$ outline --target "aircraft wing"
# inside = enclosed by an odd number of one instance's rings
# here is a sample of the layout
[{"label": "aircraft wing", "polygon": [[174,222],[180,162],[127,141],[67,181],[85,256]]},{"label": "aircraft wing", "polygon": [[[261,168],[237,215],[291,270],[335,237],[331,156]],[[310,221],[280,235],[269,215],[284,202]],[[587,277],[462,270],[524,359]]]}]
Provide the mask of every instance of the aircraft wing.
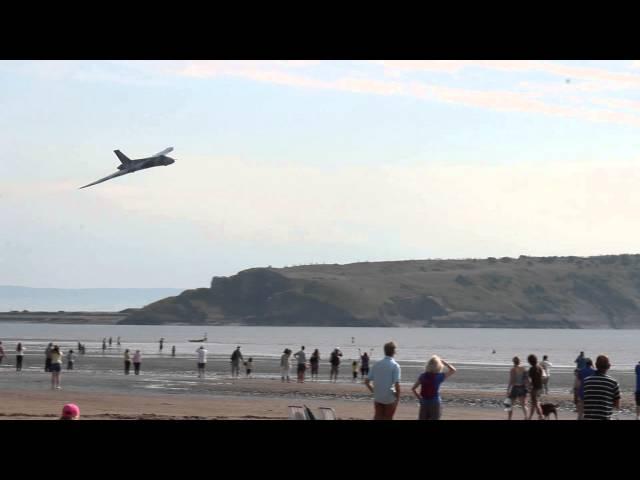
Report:
[{"label": "aircraft wing", "polygon": [[119,171],[87,185],[80,187],[80,189],[95,185],[110,179],[130,173],[129,171],[126,171],[122,170],[124,171]]},{"label": "aircraft wing", "polygon": [[164,150],[153,155],[152,157],[157,157],[163,155],[165,155],[173,151],[173,147],[169,147],[165,149]]}]

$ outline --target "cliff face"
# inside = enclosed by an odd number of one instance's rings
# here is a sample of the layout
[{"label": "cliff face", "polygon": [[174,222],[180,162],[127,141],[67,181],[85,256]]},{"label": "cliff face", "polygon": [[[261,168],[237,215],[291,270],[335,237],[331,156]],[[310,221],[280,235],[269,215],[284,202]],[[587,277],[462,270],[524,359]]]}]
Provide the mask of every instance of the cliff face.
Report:
[{"label": "cliff face", "polygon": [[476,260],[438,260],[360,263],[345,265],[311,265],[277,269],[257,268],[246,270],[230,277],[214,277],[209,288],[190,290],[154,303],[130,315],[124,322],[131,324],[154,323],[274,325],[481,327],[546,328],[640,328],[640,254],[593,257],[529,257]]}]

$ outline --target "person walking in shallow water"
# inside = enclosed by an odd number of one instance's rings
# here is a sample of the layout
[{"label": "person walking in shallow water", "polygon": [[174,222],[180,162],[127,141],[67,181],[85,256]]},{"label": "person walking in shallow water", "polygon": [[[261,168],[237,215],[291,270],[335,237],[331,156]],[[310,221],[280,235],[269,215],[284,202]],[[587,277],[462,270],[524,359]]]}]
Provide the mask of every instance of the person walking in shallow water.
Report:
[{"label": "person walking in shallow water", "polygon": [[71,349],[70,349],[67,356],[67,370],[73,370],[74,368],[75,355],[73,350]]},{"label": "person walking in shallow water", "polygon": [[309,362],[311,367],[311,375],[312,381],[317,381],[318,379],[319,365],[320,357],[319,350],[317,349],[316,348],[310,358]]},{"label": "person walking in shallow water", "polygon": [[198,355],[197,370],[198,368],[198,378],[205,378],[205,370],[207,359],[207,351],[202,345],[195,351]]},{"label": "person walking in shallow water", "polygon": [[140,350],[136,350],[136,351],[133,356],[134,371],[135,375],[139,375],[140,371],[141,363],[141,355]]},{"label": "person walking in shallow water", "polygon": [[50,367],[52,376],[51,383],[51,389],[61,389],[60,384],[60,373],[62,368],[63,355],[57,345],[54,345],[51,351],[51,365]]},{"label": "person walking in shallow water", "polygon": [[25,348],[23,347],[21,342],[19,342],[16,347],[16,371],[22,371],[24,352],[25,352]]},{"label": "person walking in shallow water", "polygon": [[239,378],[240,368],[240,362],[244,360],[242,354],[240,351],[241,346],[237,346],[236,350],[232,353],[231,358],[231,362],[232,378]]},{"label": "person walking in shallow water", "polygon": [[124,356],[124,371],[125,375],[129,375],[130,371],[131,362],[130,353],[129,349],[125,349]]}]

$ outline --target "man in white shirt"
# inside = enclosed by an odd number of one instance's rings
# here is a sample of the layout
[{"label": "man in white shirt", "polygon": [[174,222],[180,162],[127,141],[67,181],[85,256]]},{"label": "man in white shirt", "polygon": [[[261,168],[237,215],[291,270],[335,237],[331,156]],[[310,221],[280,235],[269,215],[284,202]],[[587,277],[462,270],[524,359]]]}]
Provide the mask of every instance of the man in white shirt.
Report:
[{"label": "man in white shirt", "polygon": [[207,353],[208,351],[202,346],[201,346],[195,351],[198,355],[198,378],[204,378],[205,372],[205,368],[207,360]]},{"label": "man in white shirt", "polygon": [[[368,376],[365,380],[365,385],[374,395],[374,410],[375,408],[374,420],[392,420],[398,405],[400,397],[400,386],[401,372],[400,367],[397,362],[393,359],[397,346],[394,342],[389,342],[384,345],[385,358],[377,362],[370,371]],[[371,385],[372,381],[374,385],[372,389]]]},{"label": "man in white shirt", "polygon": [[304,351],[306,346],[301,346],[301,350],[293,355],[297,360],[297,383],[304,383],[304,379],[306,367],[306,355]]},{"label": "man in white shirt", "polygon": [[539,364],[542,368],[543,373],[542,378],[543,389],[545,394],[548,394],[548,385],[550,377],[550,368],[552,367],[552,363],[548,361],[548,356],[544,354],[543,361]]}]

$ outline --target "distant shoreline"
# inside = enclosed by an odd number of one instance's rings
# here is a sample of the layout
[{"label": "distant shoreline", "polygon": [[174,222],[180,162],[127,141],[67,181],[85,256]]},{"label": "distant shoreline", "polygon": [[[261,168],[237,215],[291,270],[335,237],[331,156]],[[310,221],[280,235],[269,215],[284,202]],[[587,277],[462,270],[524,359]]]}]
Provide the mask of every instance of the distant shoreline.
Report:
[{"label": "distant shoreline", "polygon": [[[105,311],[24,311],[0,312],[0,323],[39,323],[81,325],[115,325],[119,322],[129,317],[130,313],[138,309],[127,309],[128,311],[113,312]],[[219,322],[211,323],[195,323],[174,322],[170,323],[140,323],[132,324],[126,323],[120,325],[181,326],[208,327],[232,326],[297,327],[324,327],[328,325],[301,325],[263,324],[232,322],[226,323]],[[375,326],[375,328],[459,328],[461,329],[472,328],[526,329],[582,330],[582,328],[568,328],[543,326],[537,327],[529,325],[525,326],[505,326],[473,324],[464,326],[452,325],[447,327],[429,326],[419,327],[415,325],[400,325],[391,327]],[[352,328],[371,328],[371,325],[330,325],[331,328],[339,327]],[[638,328],[599,328],[603,330],[638,330]]]}]

